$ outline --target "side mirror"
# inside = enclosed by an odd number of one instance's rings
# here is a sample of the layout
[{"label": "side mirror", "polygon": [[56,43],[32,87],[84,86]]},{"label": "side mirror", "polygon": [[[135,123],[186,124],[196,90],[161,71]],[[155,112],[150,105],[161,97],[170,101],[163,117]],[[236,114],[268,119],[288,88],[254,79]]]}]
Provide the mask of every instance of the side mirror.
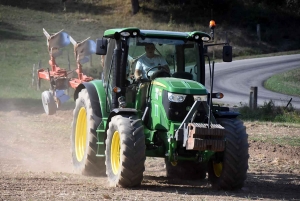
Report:
[{"label": "side mirror", "polygon": [[[194,74],[198,75],[197,74],[197,63],[194,67]],[[191,70],[192,70],[192,69],[191,68]]]},{"label": "side mirror", "polygon": [[101,39],[96,39],[96,54],[99,55],[106,55],[107,51],[107,48],[108,40],[103,38]]},{"label": "side mirror", "polygon": [[223,61],[226,62],[232,62],[232,46],[225,45],[227,46],[223,46]]}]

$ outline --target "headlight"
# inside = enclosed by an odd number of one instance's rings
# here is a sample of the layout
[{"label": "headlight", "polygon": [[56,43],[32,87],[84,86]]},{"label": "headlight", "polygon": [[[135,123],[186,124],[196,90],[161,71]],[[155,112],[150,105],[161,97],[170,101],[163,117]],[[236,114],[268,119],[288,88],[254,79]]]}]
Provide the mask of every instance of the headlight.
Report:
[{"label": "headlight", "polygon": [[207,95],[194,95],[194,100],[197,101],[207,101]]},{"label": "headlight", "polygon": [[131,36],[130,35],[130,33],[128,32],[121,32],[120,34],[125,37]]},{"label": "headlight", "polygon": [[184,101],[186,97],[186,95],[180,94],[176,94],[168,92],[168,97],[169,101],[174,102],[180,103]]},{"label": "headlight", "polygon": [[120,109],[121,108],[125,108],[126,106],[126,101],[124,96],[120,96],[118,99]]},{"label": "headlight", "polygon": [[205,41],[209,41],[209,37],[202,37],[202,40]]}]

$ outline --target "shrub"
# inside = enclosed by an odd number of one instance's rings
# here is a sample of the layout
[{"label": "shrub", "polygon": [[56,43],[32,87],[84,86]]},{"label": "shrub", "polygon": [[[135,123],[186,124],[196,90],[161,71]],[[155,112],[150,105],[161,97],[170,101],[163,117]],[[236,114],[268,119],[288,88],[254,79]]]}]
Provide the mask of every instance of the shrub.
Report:
[{"label": "shrub", "polygon": [[257,121],[262,121],[281,122],[296,123],[300,123],[300,112],[296,110],[295,109],[291,104],[288,107],[276,106],[274,100],[269,100],[271,101],[266,102],[261,106],[256,109],[251,109],[248,105],[244,104],[241,103],[241,108],[240,106],[239,111],[241,114],[240,118],[244,120]]}]

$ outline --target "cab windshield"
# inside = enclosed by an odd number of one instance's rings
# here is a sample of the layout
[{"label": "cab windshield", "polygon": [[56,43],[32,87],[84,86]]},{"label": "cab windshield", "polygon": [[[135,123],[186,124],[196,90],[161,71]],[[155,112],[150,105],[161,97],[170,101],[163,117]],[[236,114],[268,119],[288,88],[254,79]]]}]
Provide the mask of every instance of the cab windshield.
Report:
[{"label": "cab windshield", "polygon": [[169,39],[153,38],[143,38],[140,37],[136,38],[129,38],[128,43],[129,47],[128,52],[128,63],[131,76],[134,73],[135,67],[137,61],[141,56],[145,54],[145,45],[151,43],[155,45],[155,54],[160,55],[165,59],[169,67],[172,75],[176,72],[187,72],[193,74],[193,80],[196,80],[196,70],[195,66],[199,65],[199,57],[198,44],[194,42],[190,41],[186,42],[182,40]]}]

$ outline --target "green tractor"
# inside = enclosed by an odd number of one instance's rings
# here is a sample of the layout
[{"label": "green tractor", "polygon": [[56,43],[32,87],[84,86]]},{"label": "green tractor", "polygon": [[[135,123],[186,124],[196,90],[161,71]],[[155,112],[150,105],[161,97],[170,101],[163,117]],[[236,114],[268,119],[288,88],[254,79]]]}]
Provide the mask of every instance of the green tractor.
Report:
[{"label": "green tractor", "polygon": [[[73,97],[76,102],[73,113],[72,132],[71,139],[73,164],[77,172],[86,175],[107,175],[111,186],[130,187],[138,186],[142,183],[146,157],[164,157],[167,177],[183,179],[205,179],[207,174],[212,186],[217,189],[237,189],[242,188],[247,177],[248,161],[248,136],[242,121],[237,118],[239,113],[231,111],[227,108],[212,103],[212,98],[222,98],[223,93],[213,93],[213,72],[214,62],[211,66],[207,51],[208,47],[214,45],[223,45],[223,61],[228,62],[232,61],[232,49],[228,43],[220,44],[213,43],[213,33],[209,34],[200,31],[188,32],[178,32],[151,30],[143,30],[133,27],[106,30],[102,38],[96,40],[96,55],[102,55],[103,67],[102,79],[83,83],[77,87]],[[164,57],[169,65],[170,72],[166,72],[158,66],[152,75],[147,71],[148,79],[134,79],[133,74],[138,58],[145,53],[144,46],[150,43],[154,43],[157,53]],[[208,59],[209,63],[211,85],[209,92],[205,86],[205,59]]]}]

